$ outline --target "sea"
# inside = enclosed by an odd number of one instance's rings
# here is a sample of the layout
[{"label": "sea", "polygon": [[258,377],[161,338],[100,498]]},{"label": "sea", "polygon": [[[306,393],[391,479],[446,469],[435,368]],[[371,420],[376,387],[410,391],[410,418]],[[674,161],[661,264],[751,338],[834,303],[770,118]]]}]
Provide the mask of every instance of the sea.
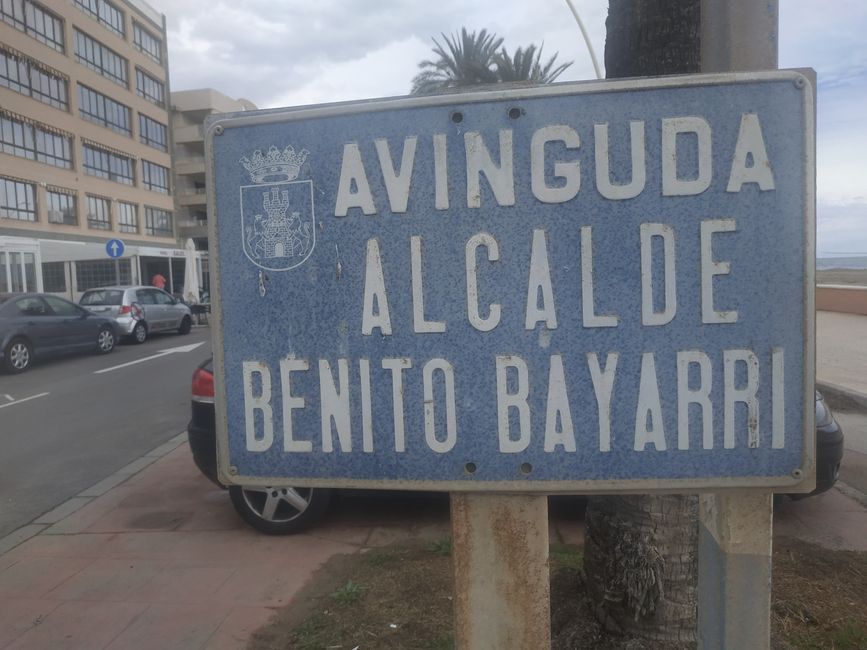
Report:
[{"label": "sea", "polygon": [[844,256],[822,257],[817,257],[816,266],[816,270],[843,269],[867,269],[867,255],[858,255],[856,256]]}]

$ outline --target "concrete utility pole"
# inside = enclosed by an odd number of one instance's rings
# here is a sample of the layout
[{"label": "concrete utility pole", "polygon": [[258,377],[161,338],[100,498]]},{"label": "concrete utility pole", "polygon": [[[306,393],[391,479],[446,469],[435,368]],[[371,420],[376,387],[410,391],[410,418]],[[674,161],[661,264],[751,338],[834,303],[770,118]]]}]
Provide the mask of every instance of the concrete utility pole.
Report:
[{"label": "concrete utility pole", "polygon": [[[705,649],[749,648],[757,650],[770,648],[772,533],[773,494],[769,491],[745,491],[739,492],[700,495],[698,628],[699,647]],[[766,70],[778,68],[778,0],[759,2],[752,0],[701,0],[701,65],[703,73]]]}]

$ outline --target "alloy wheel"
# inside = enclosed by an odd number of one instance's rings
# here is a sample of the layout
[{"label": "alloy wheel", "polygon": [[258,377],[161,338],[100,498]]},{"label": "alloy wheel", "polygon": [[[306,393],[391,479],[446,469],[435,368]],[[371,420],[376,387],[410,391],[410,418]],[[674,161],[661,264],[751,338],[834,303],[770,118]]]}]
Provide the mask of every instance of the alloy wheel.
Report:
[{"label": "alloy wheel", "polygon": [[104,329],[99,332],[98,339],[98,347],[100,352],[107,353],[113,349],[115,344],[115,338],[113,333],[108,329]]},{"label": "alloy wheel", "polygon": [[8,356],[9,364],[15,372],[21,372],[29,367],[31,360],[31,355],[29,347],[25,342],[19,340],[12,343],[8,350]]}]

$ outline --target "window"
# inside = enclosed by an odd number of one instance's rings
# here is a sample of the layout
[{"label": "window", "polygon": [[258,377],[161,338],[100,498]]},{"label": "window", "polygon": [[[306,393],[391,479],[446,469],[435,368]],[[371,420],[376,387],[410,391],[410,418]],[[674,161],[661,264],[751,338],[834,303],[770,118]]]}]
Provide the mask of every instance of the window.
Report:
[{"label": "window", "polygon": [[127,136],[131,136],[131,115],[129,107],[119,103],[79,83],[78,90],[80,116],[87,120]]},{"label": "window", "polygon": [[111,230],[110,209],[110,201],[104,198],[92,196],[87,196],[87,217],[88,227],[92,229],[107,230]]},{"label": "window", "polygon": [[126,202],[118,202],[118,231],[128,233],[138,233],[137,206]]},{"label": "window", "polygon": [[103,178],[127,185],[134,185],[134,162],[132,158],[89,144],[82,144],[83,158],[83,169],[86,174]]},{"label": "window", "polygon": [[32,0],[0,0],[0,17],[9,24],[46,45],[62,53],[65,49],[62,20]]},{"label": "window", "polygon": [[93,260],[76,262],[76,285],[78,291],[85,291],[92,288],[114,285],[132,284],[131,277],[131,265],[129,259],[119,259],[115,260]]},{"label": "window", "polygon": [[164,107],[165,103],[165,85],[161,82],[139,68],[136,68],[136,92],[141,97],[160,107]]},{"label": "window", "polygon": [[154,236],[164,236],[169,237],[173,236],[173,231],[172,216],[171,212],[157,208],[149,207],[145,207],[145,214],[146,219],[145,228],[146,234]]},{"label": "window", "polygon": [[48,127],[34,123],[29,123],[12,114],[0,112],[0,151],[9,154],[67,169],[72,168],[72,137],[64,134],[55,133]]},{"label": "window", "polygon": [[0,87],[6,87],[12,90],[62,110],[68,110],[68,84],[66,78],[61,74],[19,53],[0,47]]},{"label": "window", "polygon": [[50,307],[55,316],[77,316],[83,313],[79,307],[67,300],[59,298],[55,296],[44,296],[44,300]]},{"label": "window", "polygon": [[78,225],[77,213],[76,196],[68,191],[59,191],[49,187],[46,191],[48,222],[51,223],[67,225]]},{"label": "window", "polygon": [[86,13],[96,20],[101,24],[119,36],[124,37],[125,33],[124,12],[113,4],[107,0],[75,0],[75,4]]},{"label": "window", "polygon": [[42,264],[43,288],[43,292],[54,293],[62,293],[66,291],[65,262],[50,262]]},{"label": "window", "polygon": [[51,311],[45,301],[40,297],[35,296],[18,299],[15,304],[20,314],[28,317],[41,316],[47,316],[51,315]]},{"label": "window", "polygon": [[0,218],[35,222],[37,218],[36,197],[35,185],[21,181],[0,177]]},{"label": "window", "polygon": [[128,74],[127,59],[92,38],[88,35],[76,29],[74,33],[75,53],[77,61],[121,86],[128,87]]},{"label": "window", "polygon": [[158,63],[161,63],[162,59],[161,51],[162,47],[162,41],[154,36],[137,22],[133,22],[133,42],[136,48],[151,58]]},{"label": "window", "polygon": [[140,141],[147,145],[164,152],[168,150],[167,143],[167,127],[143,114],[140,114],[140,122],[139,129]]},{"label": "window", "polygon": [[169,194],[169,169],[142,159],[141,163],[142,171],[142,186],[149,190],[165,194]]}]

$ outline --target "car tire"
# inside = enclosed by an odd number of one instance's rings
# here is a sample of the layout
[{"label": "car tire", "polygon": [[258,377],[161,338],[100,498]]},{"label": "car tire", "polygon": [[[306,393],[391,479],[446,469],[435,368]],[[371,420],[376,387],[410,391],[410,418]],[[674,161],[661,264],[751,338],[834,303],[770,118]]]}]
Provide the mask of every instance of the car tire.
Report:
[{"label": "car tire", "polygon": [[108,327],[104,327],[99,330],[97,341],[97,354],[107,354],[113,351],[116,343],[115,333]]},{"label": "car tire", "polygon": [[271,535],[292,534],[301,532],[319,520],[328,507],[332,494],[332,490],[323,488],[261,487],[229,486],[229,492],[234,508],[245,521],[258,531]]},{"label": "car tire", "polygon": [[133,329],[130,337],[133,342],[137,344],[143,344],[147,337],[148,331],[147,325],[142,321],[138,321]]},{"label": "car tire", "polygon": [[4,365],[9,372],[15,374],[21,373],[29,369],[32,364],[33,356],[32,345],[25,339],[20,337],[16,337],[9,342],[4,351]]},{"label": "car tire", "polygon": [[190,333],[192,325],[191,317],[187,316],[184,316],[178,329],[178,333],[181,335],[185,335]]}]

